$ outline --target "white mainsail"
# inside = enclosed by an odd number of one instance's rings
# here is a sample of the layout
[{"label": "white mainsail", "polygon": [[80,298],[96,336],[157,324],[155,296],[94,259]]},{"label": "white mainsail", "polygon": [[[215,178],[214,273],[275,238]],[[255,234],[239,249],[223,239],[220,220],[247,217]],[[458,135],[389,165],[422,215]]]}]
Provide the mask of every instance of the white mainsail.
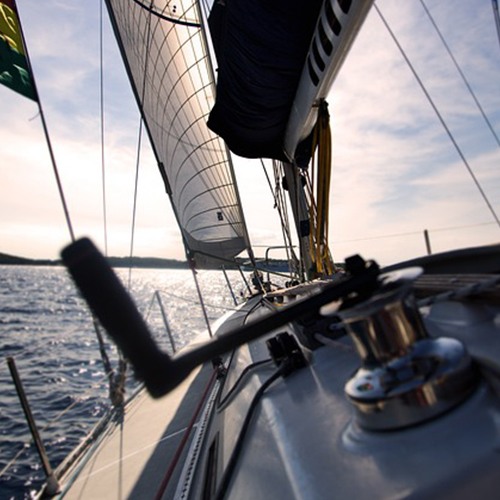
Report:
[{"label": "white mainsail", "polygon": [[214,88],[210,64],[202,31],[200,14],[196,0],[107,0],[108,9],[133,87],[181,230],[186,247],[199,266],[207,262],[230,260],[249,246],[248,239],[228,151],[222,139],[209,130],[206,123],[209,112],[214,102]]}]

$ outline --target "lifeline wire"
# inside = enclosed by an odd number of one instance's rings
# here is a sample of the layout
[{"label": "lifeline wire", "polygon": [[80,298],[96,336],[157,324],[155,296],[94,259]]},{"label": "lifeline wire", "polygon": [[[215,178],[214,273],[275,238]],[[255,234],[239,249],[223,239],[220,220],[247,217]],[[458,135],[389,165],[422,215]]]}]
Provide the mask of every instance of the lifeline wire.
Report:
[{"label": "lifeline wire", "polygon": [[[381,239],[401,237],[408,236],[421,235],[423,231],[412,231],[410,232],[398,233],[394,234],[373,236],[369,237],[348,239],[349,240],[339,240],[332,242],[335,244],[343,244],[353,242]],[[481,223],[440,228],[429,229],[428,232],[439,232],[448,231],[471,228],[491,225],[496,223],[494,222],[488,222],[486,223]]]},{"label": "lifeline wire", "polygon": [[402,47],[396,37],[394,33],[389,26],[385,18],[376,4],[373,5],[375,9],[406,62],[413,74],[442,125],[467,169],[481,195],[486,203],[498,226],[500,229],[500,221],[494,209],[476,177],[454,137],[436,106],[433,100]]}]

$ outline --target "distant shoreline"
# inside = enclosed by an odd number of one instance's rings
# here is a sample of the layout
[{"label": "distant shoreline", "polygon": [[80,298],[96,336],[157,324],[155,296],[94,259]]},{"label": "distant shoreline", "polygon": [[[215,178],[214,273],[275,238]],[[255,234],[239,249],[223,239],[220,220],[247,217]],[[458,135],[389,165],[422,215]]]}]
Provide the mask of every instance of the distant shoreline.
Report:
[{"label": "distant shoreline", "polygon": [[[140,268],[163,269],[189,269],[187,262],[170,259],[166,259],[150,257],[108,257],[107,259],[111,266],[117,268]],[[32,259],[5,254],[0,252],[0,265],[42,266],[59,266],[63,265],[62,260],[38,259]]]},{"label": "distant shoreline", "polygon": [[[189,264],[185,261],[152,257],[106,257],[112,268],[131,268],[154,269],[189,269]],[[59,258],[58,260],[42,259],[32,259],[5,254],[0,252],[0,265],[37,266],[64,266],[63,262]],[[258,268],[263,272],[270,271],[281,272],[288,273],[288,264],[286,261],[277,259],[269,259],[267,267],[263,262],[258,263]],[[237,261],[243,270],[251,270],[251,268],[247,268],[248,264],[245,260],[236,258]],[[227,263],[224,267],[228,270],[238,269],[237,264]],[[220,269],[216,264],[212,269]]]}]

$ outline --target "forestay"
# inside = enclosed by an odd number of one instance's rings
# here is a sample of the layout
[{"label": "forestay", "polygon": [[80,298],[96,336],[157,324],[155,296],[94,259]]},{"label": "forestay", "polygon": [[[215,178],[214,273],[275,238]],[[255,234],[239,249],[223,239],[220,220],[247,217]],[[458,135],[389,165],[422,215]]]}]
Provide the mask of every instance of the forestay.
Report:
[{"label": "forestay", "polygon": [[214,85],[197,2],[192,0],[178,0],[174,3],[167,0],[107,0],[108,9],[133,87],[169,194],[188,250],[199,266],[217,259],[232,259],[249,245],[237,192],[232,167],[226,147],[222,140],[207,128],[206,123],[209,112],[214,102]]}]

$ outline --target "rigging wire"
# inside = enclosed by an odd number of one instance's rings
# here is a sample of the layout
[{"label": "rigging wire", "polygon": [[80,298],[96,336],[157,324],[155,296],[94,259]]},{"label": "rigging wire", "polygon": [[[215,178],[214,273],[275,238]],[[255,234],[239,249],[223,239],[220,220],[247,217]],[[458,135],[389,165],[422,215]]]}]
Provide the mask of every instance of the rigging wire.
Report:
[{"label": "rigging wire", "polygon": [[[101,161],[102,183],[102,205],[105,255],[108,256],[108,243],[106,185],[105,141],[105,130],[104,126],[105,120],[104,103],[104,21],[103,4],[104,0],[101,0],[99,12],[99,50],[100,72],[100,121],[101,143]],[[94,329],[98,342],[101,359],[106,371],[110,373],[109,378],[109,396],[113,405],[117,408],[123,405],[125,397],[125,387],[127,364],[119,349],[118,352],[118,372],[111,371],[111,364],[107,354],[103,338],[97,318],[92,314]],[[134,198],[134,208],[133,227],[135,227],[135,211],[136,195]],[[129,289],[130,287],[131,273],[131,268],[129,268]],[[131,253],[133,246],[133,235],[132,237],[131,248]],[[137,192],[137,177],[136,179],[136,194]]]},{"label": "rigging wire", "polygon": [[104,241],[105,255],[108,256],[107,219],[106,187],[105,149],[104,109],[104,71],[103,69],[104,65],[103,44],[104,46],[103,37],[103,4],[104,0],[101,0],[100,4],[99,21],[100,26],[99,27],[100,35],[99,39],[100,55],[100,120],[101,142],[101,159],[102,181],[102,203],[103,217]]},{"label": "rigging wire", "polygon": [[68,207],[58,169],[55,158],[43,110],[42,109],[42,105],[38,97],[38,93],[35,89],[37,96],[40,114],[41,119],[51,159],[53,170],[57,185],[63,209],[71,241],[74,242],[76,241],[75,235]]},{"label": "rigging wire", "polygon": [[212,338],[213,334],[204,301],[202,292],[197,277],[197,271],[195,268],[195,263],[193,259],[189,259],[189,262],[193,277],[202,311],[210,338]]},{"label": "rigging wire", "polygon": [[434,111],[456,150],[462,161],[469,173],[498,226],[500,229],[500,220],[497,215],[486,194],[482,188],[471,167],[455,139],[452,133],[438,109],[423,82],[418,75],[415,69],[391,28],[377,5],[373,4],[375,9],[382,21],[406,62]]},{"label": "rigging wire", "polygon": [[[273,159],[273,171],[275,182],[274,196],[278,206],[281,207],[281,211],[286,229],[288,243],[291,249],[291,253],[293,260],[294,271],[299,280],[301,280],[304,273],[304,266],[302,258],[302,246],[299,244],[299,250],[300,258],[298,258],[293,248],[293,243],[291,235],[288,204],[287,201],[287,197],[284,192],[283,180],[285,180],[286,176],[283,163]],[[290,194],[290,199],[293,197]]]},{"label": "rigging wire", "polygon": [[[132,217],[132,221],[130,247],[130,258],[132,259],[134,250],[134,246],[136,223],[137,208],[138,186],[141,157],[143,126],[144,120],[142,114],[141,114],[139,126],[137,150],[134,187],[134,195]],[[151,15],[148,18],[145,52],[144,73],[141,92],[140,103],[141,108],[145,100],[146,82],[147,73],[149,62],[149,47],[152,41],[151,32]],[[131,288],[132,267],[130,265],[128,275],[128,288]],[[151,0],[151,9],[153,5],[154,0]]]},{"label": "rigging wire", "polygon": [[125,386],[126,366],[123,357],[120,355],[118,363],[118,372],[116,375],[114,369],[112,369],[110,360],[106,350],[104,341],[97,318],[93,315],[93,322],[94,328],[98,342],[102,362],[107,373],[109,373],[109,397],[111,402],[114,407],[118,408],[123,405],[125,398]]},{"label": "rigging wire", "polygon": [[211,10],[207,0],[203,0],[200,4],[204,9],[204,15],[207,20],[209,18],[210,10]]},{"label": "rigging wire", "polygon": [[492,5],[497,31],[499,42],[500,44],[500,15],[499,11],[498,0],[492,0]]},{"label": "rigging wire", "polygon": [[[298,169],[290,165],[292,171],[290,177],[293,177],[296,188],[291,191],[292,188],[289,184],[288,189],[290,196],[290,200],[295,207],[297,207],[297,213],[301,212],[300,211],[300,198],[298,186],[300,185],[301,181]],[[303,280],[305,276],[307,276],[309,270],[306,267],[306,263],[305,256],[306,250],[303,244],[299,241],[300,260],[300,265],[301,269],[300,272],[301,280]],[[299,235],[299,240],[303,238],[302,233],[300,226],[300,222],[298,216],[295,221],[297,232],[300,236]],[[280,163],[282,169],[285,174],[285,165],[282,163]]]},{"label": "rigging wire", "polygon": [[65,196],[56,161],[45,116],[39,94],[30,57],[29,52],[21,22],[21,16],[18,16],[18,25],[27,64],[30,78],[32,83],[35,101],[38,105],[42,126],[46,141],[57,186],[71,241],[75,243],[75,236],[67,202]]},{"label": "rigging wire", "polygon": [[263,159],[260,160],[272,195],[275,203],[275,207],[278,211],[281,223],[282,233],[288,262],[290,263],[290,273],[292,278],[295,269],[294,269],[297,258],[293,249],[293,245],[287,213],[286,207],[282,202],[281,198],[277,195],[280,191],[278,178],[275,181],[275,190],[273,187]]},{"label": "rigging wire", "polygon": [[[141,116],[139,127],[137,152],[135,173],[134,190],[134,194],[132,216],[131,238],[130,243],[130,259],[133,259],[136,222],[137,207],[138,187],[140,164],[141,159],[142,137],[143,123],[143,119]],[[132,265],[130,265],[128,271],[128,287],[130,290],[131,286],[132,270]]]},{"label": "rigging wire", "polygon": [[500,140],[493,127],[485,112],[478,99],[475,93],[458,63],[445,39],[442,34],[433,17],[426,5],[424,0],[420,0],[420,2],[430,20],[430,21],[437,33],[450,57],[462,79],[473,99],[477,107],[491,132],[495,139],[500,148]]}]

